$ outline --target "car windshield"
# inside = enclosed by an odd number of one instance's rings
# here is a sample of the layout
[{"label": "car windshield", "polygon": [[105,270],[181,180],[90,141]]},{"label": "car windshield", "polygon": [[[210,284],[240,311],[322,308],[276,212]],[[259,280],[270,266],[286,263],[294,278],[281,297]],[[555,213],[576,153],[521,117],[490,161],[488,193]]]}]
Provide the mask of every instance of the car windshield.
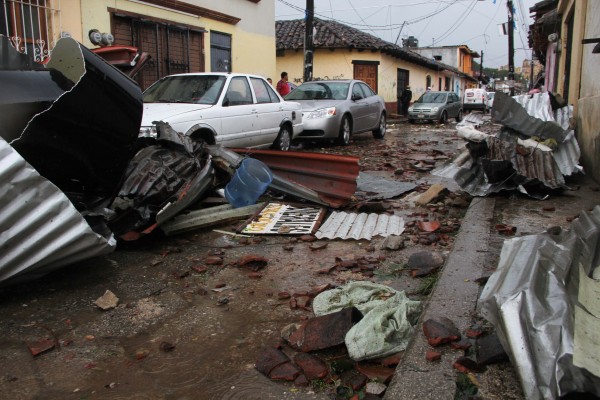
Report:
[{"label": "car windshield", "polygon": [[216,103],[223,88],[226,78],[218,75],[186,75],[182,76],[173,76],[167,77],[155,83],[144,92],[142,100],[146,103],[183,103],[206,104],[212,105]]},{"label": "car windshield", "polygon": [[447,94],[445,93],[426,92],[415,102],[420,103],[444,103],[446,102]]},{"label": "car windshield", "polygon": [[301,85],[285,97],[286,100],[345,100],[347,97],[349,89],[349,82],[331,82],[327,83],[321,82],[309,82]]}]

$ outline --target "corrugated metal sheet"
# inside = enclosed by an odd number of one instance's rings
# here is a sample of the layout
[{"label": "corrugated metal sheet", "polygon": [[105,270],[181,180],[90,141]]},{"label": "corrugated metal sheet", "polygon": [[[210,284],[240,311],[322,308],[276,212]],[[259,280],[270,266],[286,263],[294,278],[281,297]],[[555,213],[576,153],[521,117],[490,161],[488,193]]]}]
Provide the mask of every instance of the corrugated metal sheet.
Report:
[{"label": "corrugated metal sheet", "polygon": [[333,239],[365,239],[369,240],[375,236],[386,237],[390,235],[401,235],[404,230],[404,219],[398,216],[391,216],[384,214],[377,214],[337,212],[333,212],[316,233],[316,237],[320,239],[324,238]]},{"label": "corrugated metal sheet", "polygon": [[479,113],[475,113],[471,112],[471,113],[464,115],[464,116],[461,122],[456,125],[458,126],[469,125],[480,126],[483,122],[483,114]]},{"label": "corrugated metal sheet", "polygon": [[511,141],[491,136],[487,139],[488,151],[486,158],[491,160],[510,161],[517,174],[529,181],[538,180],[547,187],[553,189],[564,187],[565,181],[551,151],[545,151],[535,148],[529,148],[524,151],[517,151],[517,143]]},{"label": "corrugated metal sheet", "polygon": [[504,241],[497,269],[489,279],[480,297],[478,304],[482,315],[493,324],[501,342],[516,367],[526,399],[555,399],[578,392],[600,396],[600,378],[580,366],[576,366],[576,352],[585,350],[577,340],[576,330],[580,328],[589,332],[586,336],[592,337],[593,328],[579,326],[576,309],[581,305],[581,287],[580,268],[588,277],[597,264],[600,254],[600,206],[596,206],[592,211],[582,211],[568,231],[529,235]]},{"label": "corrugated metal sheet", "polygon": [[[560,143],[565,139],[568,132],[552,119],[547,120],[543,120],[532,115],[513,98],[505,94],[498,92],[495,97],[492,111],[494,119],[498,122],[509,128],[513,129],[522,134],[531,137],[536,136],[544,139],[551,138]],[[536,104],[541,110],[546,108],[541,99],[531,104],[531,108]],[[547,116],[545,112],[539,111],[532,111],[532,112]]]},{"label": "corrugated metal sheet", "polygon": [[300,184],[318,193],[322,201],[332,207],[337,208],[349,203],[356,190],[357,185],[356,181],[359,173],[358,157],[336,155],[317,153],[291,152],[284,152],[272,150],[231,149],[237,152],[260,160],[269,166],[273,173],[283,178]]},{"label": "corrugated metal sheet", "polygon": [[42,176],[21,157],[4,139],[0,138],[0,215],[0,281],[21,277],[27,273],[28,277],[35,277],[46,273],[53,269],[85,259],[99,255],[112,252],[117,245],[113,236],[105,237],[93,231],[62,191]]}]

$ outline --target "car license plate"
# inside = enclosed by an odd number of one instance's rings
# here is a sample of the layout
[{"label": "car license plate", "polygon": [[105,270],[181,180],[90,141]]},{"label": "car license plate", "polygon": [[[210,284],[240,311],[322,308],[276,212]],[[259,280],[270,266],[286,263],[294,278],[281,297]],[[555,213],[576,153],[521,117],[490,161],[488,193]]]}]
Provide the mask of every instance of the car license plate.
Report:
[{"label": "car license plate", "polygon": [[418,117],[419,118],[423,118],[426,117],[422,114],[419,114]]}]

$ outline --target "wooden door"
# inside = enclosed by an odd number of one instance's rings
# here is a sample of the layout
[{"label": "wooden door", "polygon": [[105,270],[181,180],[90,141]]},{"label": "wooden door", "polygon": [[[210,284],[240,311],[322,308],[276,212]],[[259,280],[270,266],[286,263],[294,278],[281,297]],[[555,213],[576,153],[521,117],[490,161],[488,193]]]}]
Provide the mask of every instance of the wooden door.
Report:
[{"label": "wooden door", "polygon": [[374,63],[361,62],[355,61],[354,64],[354,70],[353,74],[355,79],[361,80],[365,82],[377,93],[378,91],[378,84],[377,80],[378,70],[378,65]]}]

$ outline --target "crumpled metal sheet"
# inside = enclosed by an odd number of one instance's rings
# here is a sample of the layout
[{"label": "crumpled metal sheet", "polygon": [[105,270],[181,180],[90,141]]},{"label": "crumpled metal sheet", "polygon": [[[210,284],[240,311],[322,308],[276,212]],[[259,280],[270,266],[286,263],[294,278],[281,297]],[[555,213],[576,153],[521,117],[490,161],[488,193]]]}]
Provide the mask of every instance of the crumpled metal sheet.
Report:
[{"label": "crumpled metal sheet", "polygon": [[202,194],[214,185],[214,170],[211,163],[211,156],[204,153],[204,142],[194,140],[173,130],[167,123],[157,121],[158,138],[150,145],[139,150],[130,162],[125,174],[125,178],[113,203],[117,216],[109,223],[116,235],[126,240],[138,239],[140,232],[149,233],[149,229],[154,223],[158,226],[198,200]]},{"label": "crumpled metal sheet", "polygon": [[401,235],[404,230],[404,219],[396,215],[390,216],[385,214],[361,213],[333,212],[321,226],[315,236],[320,239],[324,238],[333,239],[337,238],[344,239],[353,239],[357,240],[364,239],[370,240],[374,236],[386,237],[392,235]]},{"label": "crumpled metal sheet", "polygon": [[26,278],[35,278],[61,266],[114,251],[117,242],[109,231],[104,235],[95,232],[61,190],[41,175],[18,154],[4,139],[0,138],[0,215],[0,281],[24,279],[26,273]]},{"label": "crumpled metal sheet", "polygon": [[412,182],[405,182],[397,181],[370,174],[361,171],[356,181],[357,183],[357,191],[366,192],[367,194],[365,197],[371,200],[380,199],[390,199],[399,196],[416,188],[416,184]]},{"label": "crumpled metal sheet", "polygon": [[549,93],[545,92],[541,93],[536,93],[532,95],[526,94],[511,97],[526,110],[528,115],[539,119],[543,121],[555,121],[551,105]]},{"label": "crumpled metal sheet", "polygon": [[[541,199],[548,197],[531,190],[540,183],[548,189],[566,188],[564,177],[583,170],[578,164],[580,150],[573,131],[569,130],[569,120],[572,115],[572,107],[565,107],[552,111],[549,94],[545,93],[512,97],[499,93],[500,102],[494,102],[494,107],[506,114],[500,122],[506,125],[497,137],[480,134],[468,125],[457,127],[460,136],[469,140],[467,147],[472,151],[464,153],[451,163],[434,170],[432,174],[453,179],[466,191],[473,196],[485,196],[501,190],[518,190],[532,197]],[[546,146],[531,139],[522,141],[507,127],[516,130],[520,133],[527,129],[540,129],[545,126],[565,133],[563,141],[552,151]],[[523,126],[515,128],[515,118],[523,122]],[[484,137],[486,146],[477,145]],[[525,118],[523,112],[533,115]],[[528,133],[527,136],[545,136]],[[560,121],[560,125],[555,120]]]},{"label": "crumpled metal sheet", "polygon": [[460,126],[470,125],[479,126],[483,124],[483,115],[484,114],[471,112],[472,113],[466,114],[464,115],[462,121],[457,124],[457,127]]},{"label": "crumpled metal sheet", "polygon": [[[513,98],[506,94],[499,92],[495,95],[492,111],[494,120],[500,123],[506,127],[510,128],[524,135],[531,137],[536,136],[545,139],[551,138],[555,140],[559,143],[563,142],[567,134],[566,130],[556,123],[553,118],[547,120],[543,120],[529,114],[527,110]],[[538,110],[546,110],[546,106],[542,97],[532,103],[531,107],[536,106],[540,108],[531,109],[534,114],[541,112]],[[543,111],[542,115],[550,114]]]},{"label": "crumpled metal sheet", "polygon": [[[540,150],[539,148],[530,148],[518,147],[517,142],[515,137],[510,135],[502,131],[498,137],[489,136],[487,140],[488,153],[482,160],[490,160],[507,161],[510,163],[509,168],[514,169],[515,174],[511,179],[519,184],[528,184],[539,180],[543,185],[551,189],[565,188],[565,180],[553,156],[553,152]],[[486,170],[486,175],[491,176]]]},{"label": "crumpled metal sheet", "polygon": [[600,397],[600,377],[593,375],[586,370],[573,366],[574,336],[574,313],[577,302],[579,265],[588,276],[600,256],[600,206],[596,206],[591,212],[584,212],[572,223],[570,231],[550,232],[506,240],[502,249],[497,270],[489,279],[479,299],[479,307],[483,316],[494,324],[501,342],[515,366],[527,399],[555,399],[572,392],[588,392]]}]

